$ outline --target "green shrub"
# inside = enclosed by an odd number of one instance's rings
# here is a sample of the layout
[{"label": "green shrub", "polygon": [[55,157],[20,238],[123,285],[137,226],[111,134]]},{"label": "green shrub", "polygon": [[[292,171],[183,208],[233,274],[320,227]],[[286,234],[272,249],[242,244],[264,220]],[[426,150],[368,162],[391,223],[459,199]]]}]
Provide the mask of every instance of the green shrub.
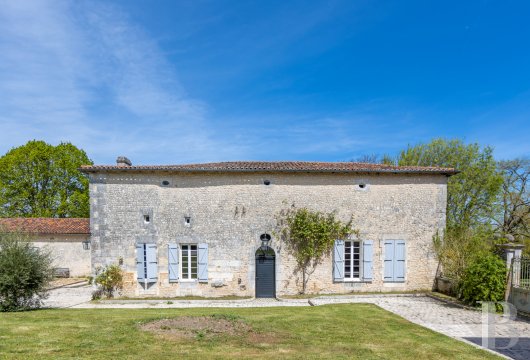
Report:
[{"label": "green shrub", "polygon": [[117,265],[111,265],[104,268],[103,271],[98,274],[95,279],[95,283],[100,287],[103,294],[108,298],[112,298],[117,290],[121,290],[123,287],[123,272],[121,268]]},{"label": "green shrub", "polygon": [[459,298],[469,305],[478,306],[480,301],[491,301],[496,302],[504,300],[506,283],[506,275],[507,271],[505,263],[501,258],[493,254],[487,254],[476,258],[465,270],[458,287]]},{"label": "green shrub", "polygon": [[478,227],[474,229],[447,228],[443,237],[438,234],[434,235],[434,248],[441,265],[441,270],[443,277],[450,279],[456,284],[460,283],[468,266],[476,260],[490,253],[494,250],[493,241],[493,235],[489,228],[485,227]]},{"label": "green shrub", "polygon": [[8,233],[0,231],[0,311],[19,311],[33,308],[37,308],[42,305],[42,301],[46,296],[46,290],[53,277],[52,259],[50,253],[44,249],[38,249],[32,246],[27,237],[18,233]]}]

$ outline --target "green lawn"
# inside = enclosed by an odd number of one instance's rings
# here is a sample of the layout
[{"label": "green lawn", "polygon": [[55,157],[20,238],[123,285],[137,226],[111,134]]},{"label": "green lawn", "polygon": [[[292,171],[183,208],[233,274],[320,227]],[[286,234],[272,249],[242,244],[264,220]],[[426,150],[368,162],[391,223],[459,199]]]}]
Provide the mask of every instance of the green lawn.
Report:
[{"label": "green lawn", "polygon": [[[126,359],[235,358],[271,359],[284,358],[307,359],[319,358],[349,359],[353,358],[372,359],[494,359],[493,355],[458,341],[413,324],[373,305],[361,304],[345,304],[311,307],[252,308],[236,309],[151,309],[43,310],[20,313],[0,313],[0,359],[64,359],[79,358],[102,359]],[[239,336],[197,337],[189,339],[170,339],[139,330],[139,324],[158,319],[213,314],[230,319],[235,318],[240,319],[254,329],[252,337]]]}]

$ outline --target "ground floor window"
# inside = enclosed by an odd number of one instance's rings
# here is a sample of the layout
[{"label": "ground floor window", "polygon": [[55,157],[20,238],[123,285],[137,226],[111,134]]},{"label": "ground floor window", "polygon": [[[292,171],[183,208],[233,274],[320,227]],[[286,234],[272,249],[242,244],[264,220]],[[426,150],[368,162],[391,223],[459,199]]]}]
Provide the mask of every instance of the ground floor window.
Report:
[{"label": "ground floor window", "polygon": [[345,241],[345,246],[344,276],[345,280],[357,280],[361,278],[361,241]]},{"label": "ground floor window", "polygon": [[192,280],[197,279],[198,260],[198,256],[197,245],[191,244],[181,245],[181,272],[183,280]]},{"label": "ground floor window", "polygon": [[373,240],[343,240],[339,239],[334,242],[333,259],[333,279],[335,282],[352,281],[363,281],[365,282],[372,281],[373,267]]}]

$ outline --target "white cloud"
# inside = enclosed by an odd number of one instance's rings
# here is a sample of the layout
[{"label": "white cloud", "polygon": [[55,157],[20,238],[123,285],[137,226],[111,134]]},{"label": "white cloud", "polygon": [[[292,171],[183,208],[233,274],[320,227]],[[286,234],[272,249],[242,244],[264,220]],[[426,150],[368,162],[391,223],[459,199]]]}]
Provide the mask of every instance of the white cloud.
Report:
[{"label": "white cloud", "polygon": [[189,97],[179,83],[175,71],[165,58],[157,45],[142,29],[137,27],[119,9],[107,5],[81,2],[43,1],[20,2],[2,1],[0,5],[0,100],[0,153],[34,138],[43,139],[49,142],[70,141],[86,150],[97,162],[110,162],[116,155],[123,154],[149,162],[203,161],[235,156],[242,149],[214,139],[211,128],[205,117],[207,105]]}]

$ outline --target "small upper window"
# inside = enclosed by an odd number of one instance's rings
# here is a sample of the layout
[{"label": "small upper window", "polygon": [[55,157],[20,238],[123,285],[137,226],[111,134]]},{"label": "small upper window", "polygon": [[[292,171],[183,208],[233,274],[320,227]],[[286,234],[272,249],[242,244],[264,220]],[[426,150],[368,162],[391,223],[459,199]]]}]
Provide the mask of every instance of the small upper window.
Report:
[{"label": "small upper window", "polygon": [[144,223],[148,224],[149,222],[150,224],[150,215],[145,215],[143,216],[144,218]]},{"label": "small upper window", "polygon": [[171,183],[167,180],[163,180],[161,184],[163,185],[161,186],[169,186],[170,184]]},{"label": "small upper window", "polygon": [[359,186],[358,187],[361,189],[365,189],[366,188],[366,184],[362,183],[357,185]]},{"label": "small upper window", "polygon": [[268,185],[267,186],[271,184],[271,181],[267,179],[263,181],[264,185]]}]

